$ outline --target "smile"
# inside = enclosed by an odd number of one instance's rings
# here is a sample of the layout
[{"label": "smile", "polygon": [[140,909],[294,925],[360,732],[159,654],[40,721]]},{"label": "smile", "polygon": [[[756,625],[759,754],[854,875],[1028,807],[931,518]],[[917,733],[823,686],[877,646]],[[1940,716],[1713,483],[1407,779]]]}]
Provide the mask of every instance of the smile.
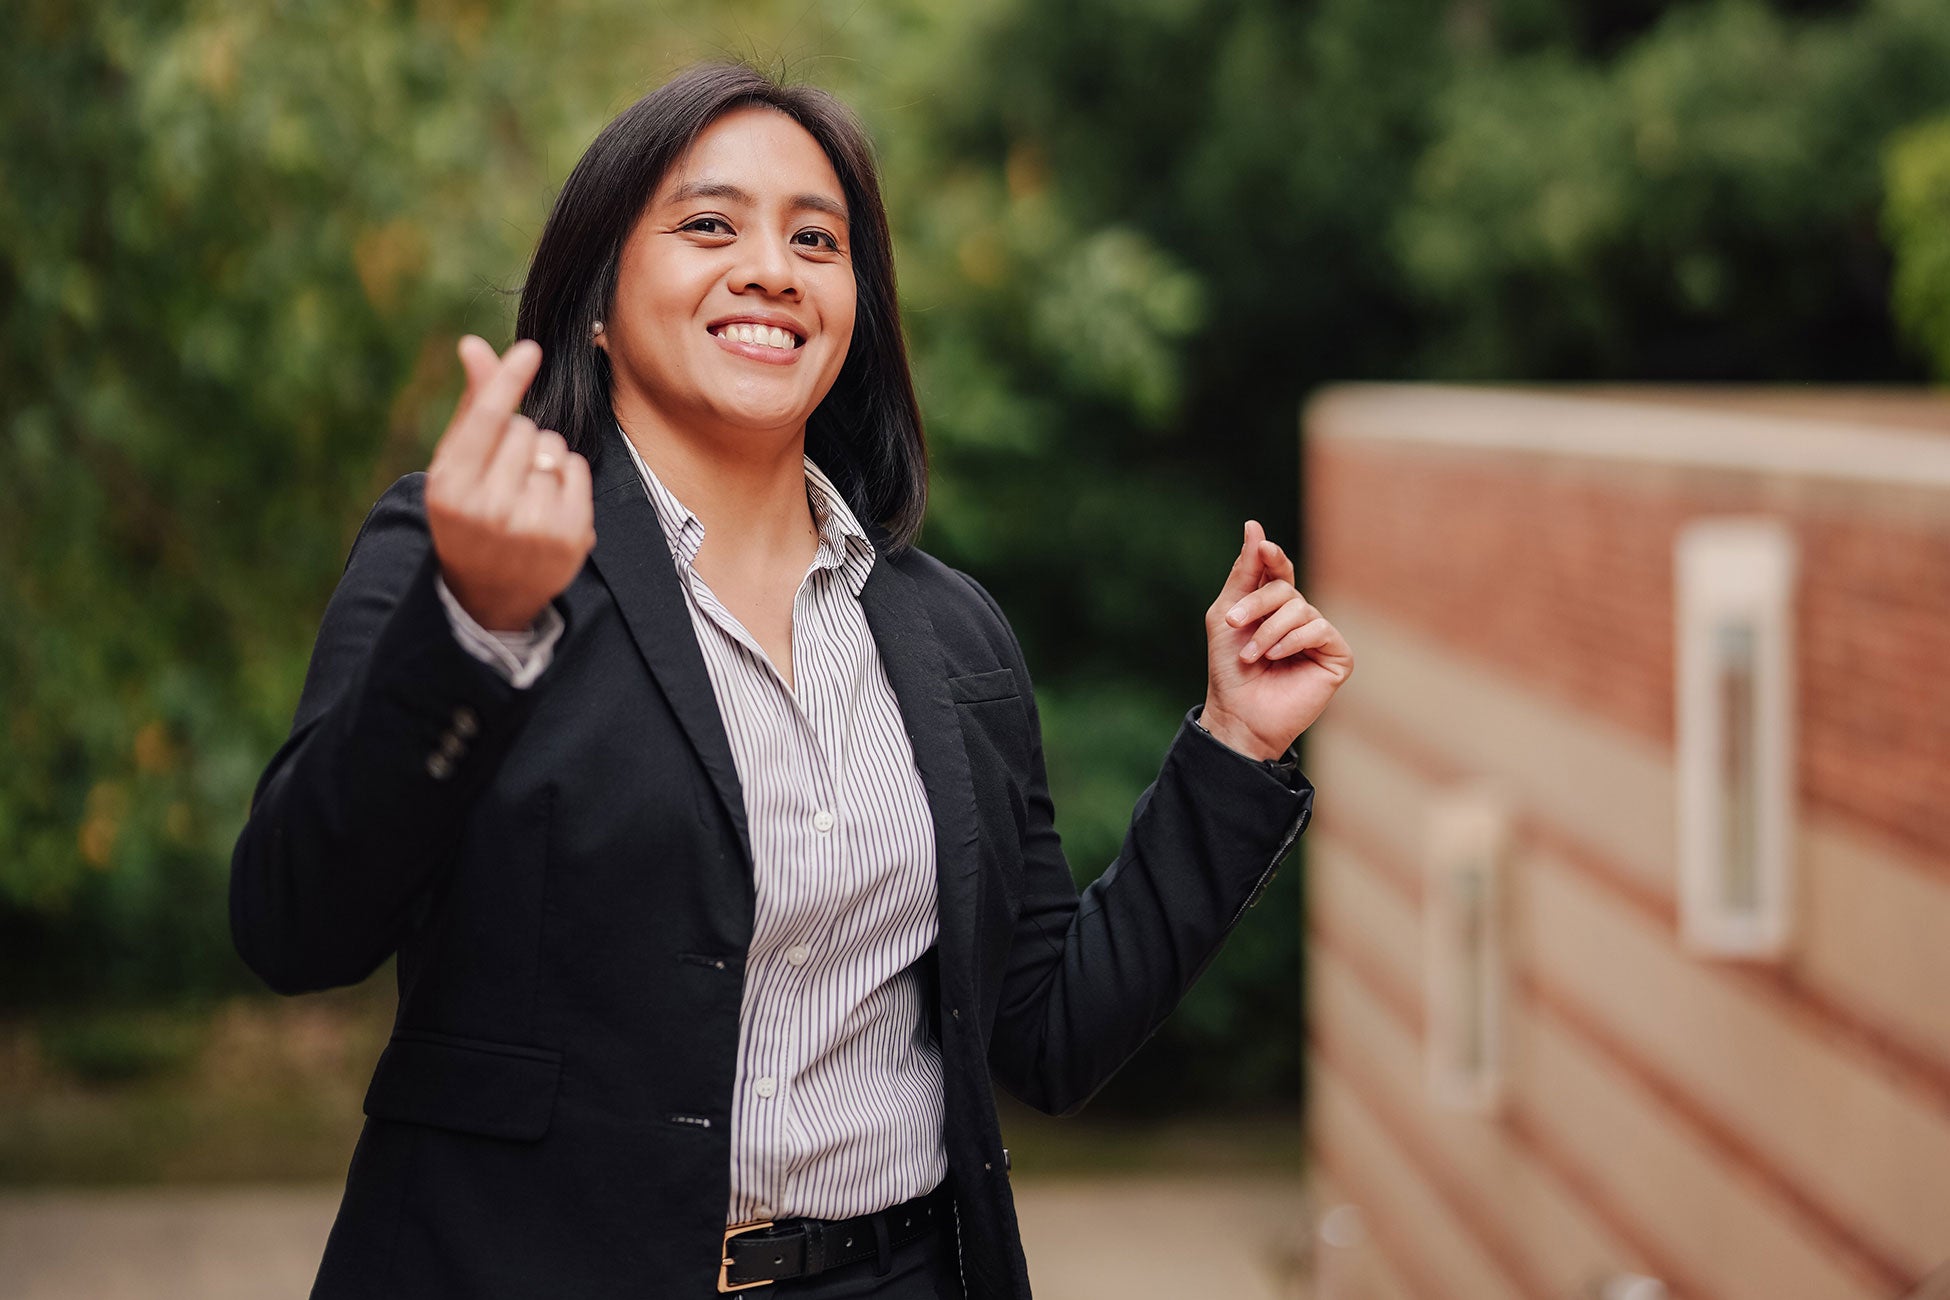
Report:
[{"label": "smile", "polygon": [[713,328],[710,332],[723,343],[739,343],[757,347],[789,352],[803,345],[803,340],[794,332],[774,326],[744,322],[732,322]]}]

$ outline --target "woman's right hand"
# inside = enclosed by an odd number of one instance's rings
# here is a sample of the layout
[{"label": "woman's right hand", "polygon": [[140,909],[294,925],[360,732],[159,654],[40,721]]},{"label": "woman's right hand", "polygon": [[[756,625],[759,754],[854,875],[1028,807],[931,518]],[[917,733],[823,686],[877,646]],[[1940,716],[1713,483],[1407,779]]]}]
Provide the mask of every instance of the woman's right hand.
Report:
[{"label": "woman's right hand", "polygon": [[594,544],[591,470],[585,458],[569,450],[562,436],[517,413],[522,397],[538,371],[542,349],[531,340],[520,340],[499,358],[487,341],[470,334],[459,341],[459,354],[467,374],[467,388],[437,446],[427,472],[425,498],[428,524],[445,583],[467,614],[488,631],[524,631],[575,577]]}]

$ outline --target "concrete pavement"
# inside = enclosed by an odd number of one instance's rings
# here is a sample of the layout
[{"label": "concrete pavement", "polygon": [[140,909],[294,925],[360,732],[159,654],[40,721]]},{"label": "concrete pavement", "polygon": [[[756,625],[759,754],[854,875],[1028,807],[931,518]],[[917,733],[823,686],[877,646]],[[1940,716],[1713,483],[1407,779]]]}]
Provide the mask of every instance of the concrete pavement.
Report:
[{"label": "concrete pavement", "polygon": [[[9,1300],[296,1300],[307,1292],[337,1201],[337,1188],[171,1188],[166,1190],[0,1193],[0,1295]],[[1041,1180],[1018,1185],[1018,1204],[1037,1300],[1284,1300],[1291,1295],[1302,1205],[1298,1179],[1220,1179],[1173,1175]]]}]

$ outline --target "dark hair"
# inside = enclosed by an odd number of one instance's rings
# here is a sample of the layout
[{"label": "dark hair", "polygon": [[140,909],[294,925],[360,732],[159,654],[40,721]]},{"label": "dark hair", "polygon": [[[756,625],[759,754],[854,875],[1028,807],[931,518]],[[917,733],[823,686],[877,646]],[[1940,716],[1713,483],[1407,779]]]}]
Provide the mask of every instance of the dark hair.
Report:
[{"label": "dark hair", "polygon": [[543,348],[543,362],[524,404],[524,412],[543,427],[559,431],[573,449],[595,459],[613,426],[608,355],[590,340],[593,323],[609,315],[622,245],[669,168],[707,127],[728,112],[747,106],[767,106],[793,119],[821,145],[841,184],[848,209],[857,302],[852,341],[840,374],[808,421],[806,452],[837,485],[862,524],[879,524],[896,547],[910,546],[921,525],[928,490],[925,442],[898,314],[891,240],[871,144],[855,116],[835,98],[812,86],[786,86],[745,64],[706,63],[690,67],[625,110],[597,136],[565,182],[542,231],[521,292],[516,336],[535,339]]}]

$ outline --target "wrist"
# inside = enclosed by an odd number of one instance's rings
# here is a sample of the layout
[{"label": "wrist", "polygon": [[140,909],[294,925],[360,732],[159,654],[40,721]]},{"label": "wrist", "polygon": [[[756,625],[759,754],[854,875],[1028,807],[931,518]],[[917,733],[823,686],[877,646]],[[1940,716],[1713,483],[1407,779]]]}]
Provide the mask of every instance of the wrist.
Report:
[{"label": "wrist", "polygon": [[1211,736],[1235,751],[1257,761],[1271,761],[1284,758],[1287,746],[1274,747],[1260,738],[1235,717],[1211,705],[1209,700],[1194,721]]},{"label": "wrist", "polygon": [[525,604],[518,606],[504,600],[485,599],[462,583],[457,583],[451,575],[443,574],[443,578],[461,608],[485,631],[501,633],[524,632],[532,629],[546,604],[532,608]]}]

